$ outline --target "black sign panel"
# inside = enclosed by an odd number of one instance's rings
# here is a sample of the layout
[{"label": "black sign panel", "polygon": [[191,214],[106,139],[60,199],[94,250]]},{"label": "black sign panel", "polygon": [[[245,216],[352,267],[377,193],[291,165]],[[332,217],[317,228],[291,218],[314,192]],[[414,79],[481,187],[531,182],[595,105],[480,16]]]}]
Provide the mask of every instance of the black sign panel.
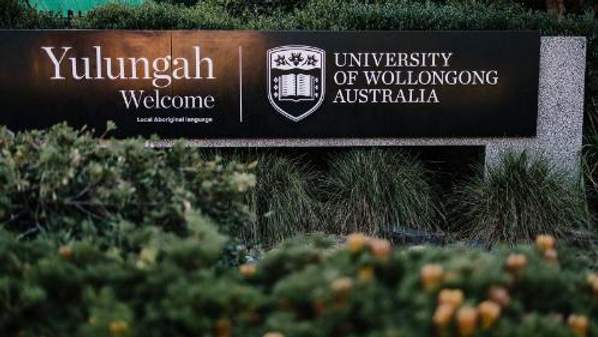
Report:
[{"label": "black sign panel", "polygon": [[163,138],[322,138],[493,137],[534,136],[536,132],[540,36],[534,32],[267,32],[245,31],[0,31],[0,92],[2,96],[1,123],[14,130],[45,128],[64,120],[76,127],[85,125],[102,130],[109,119],[117,124],[119,137],[156,134]]}]

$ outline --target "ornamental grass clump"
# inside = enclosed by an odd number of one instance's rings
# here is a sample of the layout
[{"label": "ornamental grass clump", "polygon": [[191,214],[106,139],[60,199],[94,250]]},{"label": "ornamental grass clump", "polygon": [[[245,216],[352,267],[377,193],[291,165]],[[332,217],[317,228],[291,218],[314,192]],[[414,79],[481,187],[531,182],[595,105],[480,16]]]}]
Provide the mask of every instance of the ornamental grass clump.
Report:
[{"label": "ornamental grass clump", "polygon": [[379,235],[386,235],[395,228],[402,227],[421,229],[435,229],[442,219],[433,188],[425,168],[418,160],[396,149],[375,149],[358,149],[340,153],[330,159],[330,167],[323,189],[327,195],[327,211],[332,233],[346,233],[356,231]]},{"label": "ornamental grass clump", "polygon": [[470,240],[478,240],[490,245],[501,242],[511,244],[530,241],[540,233],[549,233],[558,237],[567,236],[572,239],[580,237],[588,227],[589,219],[584,203],[583,194],[568,175],[549,165],[547,161],[537,158],[531,158],[524,152],[519,154],[511,153],[506,154],[498,166],[488,167],[485,176],[474,177],[458,186],[452,201],[451,218],[452,229],[462,238]]},{"label": "ornamental grass clump", "polygon": [[320,206],[319,202],[315,199],[313,190],[317,180],[317,173],[300,157],[292,157],[277,153],[262,154],[258,159],[257,182],[256,194],[257,198],[258,223],[249,236],[253,236],[253,240],[267,245],[275,243],[298,234],[324,230],[318,213]]},{"label": "ornamental grass clump", "polygon": [[593,212],[594,216],[598,216],[598,108],[593,99],[591,103],[592,110],[587,117],[588,122],[586,125],[585,139],[583,148],[582,165],[585,180],[586,192],[588,199],[589,209]]}]

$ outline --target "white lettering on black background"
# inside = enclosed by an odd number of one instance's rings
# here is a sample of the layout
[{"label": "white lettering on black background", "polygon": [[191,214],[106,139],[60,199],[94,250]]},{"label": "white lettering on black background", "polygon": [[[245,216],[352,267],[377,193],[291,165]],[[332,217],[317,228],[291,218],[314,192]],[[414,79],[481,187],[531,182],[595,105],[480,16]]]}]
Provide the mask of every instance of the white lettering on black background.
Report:
[{"label": "white lettering on black background", "polygon": [[109,119],[117,124],[116,137],[157,135],[163,138],[265,139],[270,138],[354,138],[529,137],[536,135],[540,37],[537,32],[272,32],[238,31],[5,31],[0,31],[0,87],[4,97],[0,123],[14,130],[40,129],[65,121],[78,128],[84,125],[100,131]]}]

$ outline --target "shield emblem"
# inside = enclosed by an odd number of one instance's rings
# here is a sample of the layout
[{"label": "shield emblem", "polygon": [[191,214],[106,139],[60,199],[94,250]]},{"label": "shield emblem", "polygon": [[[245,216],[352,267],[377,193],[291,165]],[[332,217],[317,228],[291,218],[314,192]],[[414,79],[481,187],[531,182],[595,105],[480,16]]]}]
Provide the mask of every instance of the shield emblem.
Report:
[{"label": "shield emblem", "polygon": [[310,115],[320,107],[324,100],[325,88],[325,51],[316,47],[297,45],[289,45],[269,49],[267,53],[268,74],[268,98],[271,104],[277,111],[290,120],[297,122]]}]

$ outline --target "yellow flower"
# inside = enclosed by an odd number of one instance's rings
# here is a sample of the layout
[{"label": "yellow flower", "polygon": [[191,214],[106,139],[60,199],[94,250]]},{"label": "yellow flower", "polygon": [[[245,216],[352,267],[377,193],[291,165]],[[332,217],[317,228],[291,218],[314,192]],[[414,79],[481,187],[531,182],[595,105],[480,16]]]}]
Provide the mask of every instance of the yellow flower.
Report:
[{"label": "yellow flower", "polygon": [[479,315],[480,313],[481,323],[482,327],[486,329],[490,328],[497,321],[501,314],[501,309],[500,305],[496,304],[495,302],[489,301],[485,301],[480,303],[478,307]]},{"label": "yellow flower", "polygon": [[222,319],[217,320],[214,325],[214,336],[217,337],[230,337],[232,333],[232,326],[230,320],[224,318],[220,318]]},{"label": "yellow flower", "polygon": [[128,323],[124,321],[120,320],[116,320],[109,323],[109,331],[111,336],[120,336],[127,332],[128,328]]},{"label": "yellow flower", "polygon": [[522,270],[526,267],[528,262],[526,256],[522,254],[513,254],[509,255],[506,262],[506,266],[507,270],[513,273],[516,273]]},{"label": "yellow flower", "polygon": [[372,239],[369,243],[370,249],[373,255],[379,258],[385,259],[386,258],[390,255],[392,249],[391,246],[390,242],[388,240],[380,239]]},{"label": "yellow flower", "polygon": [[548,262],[552,264],[557,264],[558,262],[558,254],[556,250],[554,249],[549,249],[544,252],[544,259]]},{"label": "yellow flower", "polygon": [[447,304],[454,306],[456,308],[460,306],[463,303],[464,299],[464,295],[462,291],[458,289],[450,290],[452,289],[444,289],[438,293],[438,305]]},{"label": "yellow flower", "polygon": [[446,328],[452,319],[456,309],[453,305],[447,304],[440,304],[436,309],[432,319],[433,323],[436,327],[441,329]]},{"label": "yellow flower", "polygon": [[570,328],[577,336],[582,337],[586,337],[588,332],[589,321],[587,317],[583,315],[577,315],[573,314],[569,316],[568,320],[568,324]]},{"label": "yellow flower", "polygon": [[367,236],[361,233],[353,233],[348,236],[347,239],[346,245],[349,251],[353,253],[357,253],[361,251],[365,246],[367,244],[368,240]]},{"label": "yellow flower", "polygon": [[551,249],[554,249],[556,245],[556,241],[554,237],[550,235],[538,235],[535,240],[536,246],[541,252],[544,252]]},{"label": "yellow flower", "polygon": [[264,333],[263,337],[285,337],[284,334],[283,334],[279,332],[269,332],[265,334]]},{"label": "yellow flower", "polygon": [[344,296],[348,294],[351,290],[353,286],[353,282],[351,278],[347,277],[343,277],[335,280],[331,283],[331,288],[335,294]]},{"label": "yellow flower", "polygon": [[371,281],[374,277],[374,271],[373,267],[369,266],[363,266],[365,267],[361,267],[358,271],[358,277],[359,281],[366,283]]},{"label": "yellow flower", "polygon": [[251,263],[247,263],[240,266],[239,267],[239,271],[243,277],[244,276],[246,278],[250,278],[254,276],[256,274],[257,270],[257,268],[255,264]]},{"label": "yellow flower", "polygon": [[442,266],[435,264],[428,264],[423,266],[420,272],[420,279],[424,288],[427,290],[433,290],[440,286],[443,280],[444,270]]},{"label": "yellow flower", "polygon": [[66,259],[70,259],[72,257],[73,253],[73,251],[71,247],[69,246],[60,246],[58,252],[62,257]]},{"label": "yellow flower", "polygon": [[598,296],[598,274],[594,273],[592,273],[587,276],[587,282],[588,284],[591,288],[594,294]]},{"label": "yellow flower", "polygon": [[456,315],[457,324],[459,335],[463,337],[467,337],[471,336],[475,333],[477,325],[478,317],[478,313],[476,309],[472,307],[466,306],[459,309]]},{"label": "yellow flower", "polygon": [[511,299],[507,289],[503,287],[499,286],[495,286],[491,287],[488,293],[489,299],[503,307],[509,306]]}]

